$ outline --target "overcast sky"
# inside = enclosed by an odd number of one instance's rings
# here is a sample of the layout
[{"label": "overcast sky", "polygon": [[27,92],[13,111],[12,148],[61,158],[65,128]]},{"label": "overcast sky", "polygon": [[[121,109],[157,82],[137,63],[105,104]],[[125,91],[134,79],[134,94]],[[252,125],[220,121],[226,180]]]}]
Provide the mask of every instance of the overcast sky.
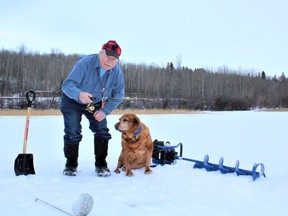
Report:
[{"label": "overcast sky", "polygon": [[202,67],[216,71],[218,67],[226,66],[230,69],[243,72],[250,71],[260,72],[264,70],[268,76],[279,76],[284,72],[288,77],[288,0],[282,0],[106,0],[45,0],[0,0],[0,48],[14,50],[23,45],[30,51],[50,54],[52,49],[57,49],[66,54],[74,53],[83,54],[98,53],[103,43],[111,39],[117,40],[122,49],[121,60],[126,62],[152,64],[166,66],[168,62],[181,62],[181,66],[186,66],[193,69]]}]

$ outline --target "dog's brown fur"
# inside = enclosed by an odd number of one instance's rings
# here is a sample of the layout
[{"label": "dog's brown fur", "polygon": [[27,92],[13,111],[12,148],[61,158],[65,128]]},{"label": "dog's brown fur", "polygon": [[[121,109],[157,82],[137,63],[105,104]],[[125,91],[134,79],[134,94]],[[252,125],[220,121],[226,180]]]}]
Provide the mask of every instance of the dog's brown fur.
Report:
[{"label": "dog's brown fur", "polygon": [[120,173],[120,169],[123,165],[126,171],[126,176],[132,176],[133,174],[132,169],[136,169],[140,168],[145,167],[144,174],[149,174],[153,171],[150,168],[150,164],[152,156],[153,148],[153,144],[150,133],[149,128],[144,124],[140,120],[135,114],[124,114],[119,120],[119,122],[115,124],[115,129],[122,133],[122,149],[118,160],[118,164],[114,172],[116,173]]}]

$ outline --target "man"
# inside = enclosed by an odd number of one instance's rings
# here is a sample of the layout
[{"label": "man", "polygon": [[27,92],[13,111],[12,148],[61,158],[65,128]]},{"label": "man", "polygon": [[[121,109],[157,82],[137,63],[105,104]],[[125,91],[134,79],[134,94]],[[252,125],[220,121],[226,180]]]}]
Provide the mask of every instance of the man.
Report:
[{"label": "man", "polygon": [[81,120],[83,113],[89,121],[89,128],[94,134],[95,170],[98,176],[105,177],[111,175],[110,171],[107,166],[106,158],[108,154],[108,142],[111,138],[107,124],[106,116],[110,114],[123,101],[124,95],[124,80],[122,71],[118,63],[122,51],[116,41],[110,40],[102,46],[101,51],[97,54],[85,56],[78,61],[67,78],[63,83],[62,88],[62,98],[61,109],[64,119],[64,155],[66,158],[65,168],[63,172],[64,175],[73,176],[77,174],[79,144],[82,139],[81,130]]}]

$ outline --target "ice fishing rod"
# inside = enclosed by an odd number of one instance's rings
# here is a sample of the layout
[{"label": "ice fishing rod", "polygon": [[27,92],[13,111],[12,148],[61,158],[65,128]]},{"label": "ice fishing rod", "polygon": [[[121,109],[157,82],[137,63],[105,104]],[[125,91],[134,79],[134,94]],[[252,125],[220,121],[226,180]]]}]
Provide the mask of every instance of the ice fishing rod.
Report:
[{"label": "ice fishing rod", "polygon": [[84,193],[85,194],[81,194],[74,203],[72,207],[73,211],[74,214],[70,214],[70,213],[63,210],[41,199],[37,198],[36,197],[35,202],[40,201],[44,204],[64,213],[70,216],[87,216],[91,211],[93,207],[93,202],[94,204],[93,198],[90,194]]},{"label": "ice fishing rod", "polygon": [[[91,113],[94,113],[96,110],[97,109],[101,107],[102,108],[104,108],[105,104],[107,100],[128,100],[131,98],[129,97],[118,98],[108,97],[103,97],[100,99],[101,98],[91,97],[90,98],[92,101],[92,102],[87,104],[86,110]],[[98,101],[96,100],[101,100],[101,101],[95,104],[91,104],[93,103],[93,101]]]},{"label": "ice fishing rod", "polygon": [[104,101],[102,100],[107,101],[108,99],[111,100],[128,100],[131,98],[129,97],[118,98],[110,97],[104,97],[98,98],[94,97],[90,97],[90,98],[92,101],[96,100],[100,100]]},{"label": "ice fishing rod", "polygon": [[73,216],[73,215],[68,212],[65,211],[47,202],[39,198],[36,198],[35,201],[36,202],[40,201],[45,204],[55,209],[57,209],[57,210],[62,212],[68,215]]}]

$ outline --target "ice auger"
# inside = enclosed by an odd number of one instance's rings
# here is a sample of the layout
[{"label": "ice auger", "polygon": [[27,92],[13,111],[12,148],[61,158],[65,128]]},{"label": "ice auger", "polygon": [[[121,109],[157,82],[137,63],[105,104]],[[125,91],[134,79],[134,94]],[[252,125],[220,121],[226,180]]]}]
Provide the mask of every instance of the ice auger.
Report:
[{"label": "ice auger", "polygon": [[[265,172],[265,168],[263,163],[254,163],[251,172],[250,170],[240,169],[239,166],[240,163],[238,159],[234,167],[225,166],[223,157],[221,157],[218,164],[210,163],[209,160],[209,154],[205,155],[204,159],[203,161],[182,157],[183,149],[183,145],[184,144],[180,143],[174,146],[169,144],[171,143],[169,142],[164,143],[163,141],[154,140],[154,146],[152,158],[152,162],[157,165],[174,164],[176,159],[189,161],[195,163],[193,168],[206,169],[206,171],[219,171],[223,174],[232,173],[236,173],[237,176],[244,175],[248,175],[252,176],[253,180],[254,181],[261,176],[266,177]],[[179,157],[175,149],[179,147],[180,151]],[[259,167],[260,171],[257,171]]]}]

